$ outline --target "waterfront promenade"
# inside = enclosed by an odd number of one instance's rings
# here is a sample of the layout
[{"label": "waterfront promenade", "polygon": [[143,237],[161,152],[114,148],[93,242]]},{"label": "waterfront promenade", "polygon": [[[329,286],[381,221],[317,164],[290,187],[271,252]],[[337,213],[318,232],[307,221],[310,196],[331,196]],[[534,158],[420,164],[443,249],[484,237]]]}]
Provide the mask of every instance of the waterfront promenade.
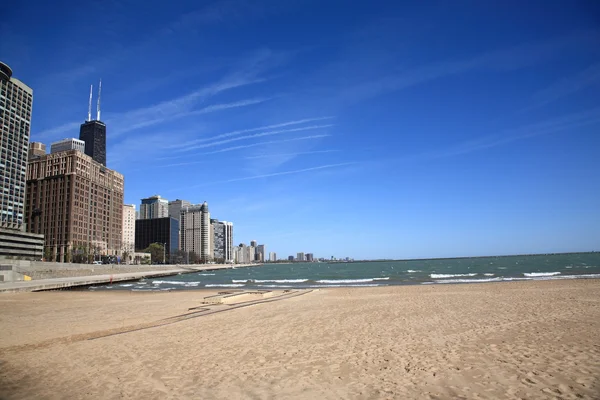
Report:
[{"label": "waterfront promenade", "polygon": [[[0,292],[28,292],[35,291],[56,290],[97,285],[136,280],[144,278],[153,278],[188,273],[257,266],[261,264],[223,265],[219,264],[209,265],[163,265],[159,267],[151,266],[112,266],[100,265],[95,268],[68,268],[68,264],[59,269],[44,271],[45,275],[56,276],[42,279],[23,280],[10,282],[0,282]],[[37,271],[32,271],[32,275]]]}]

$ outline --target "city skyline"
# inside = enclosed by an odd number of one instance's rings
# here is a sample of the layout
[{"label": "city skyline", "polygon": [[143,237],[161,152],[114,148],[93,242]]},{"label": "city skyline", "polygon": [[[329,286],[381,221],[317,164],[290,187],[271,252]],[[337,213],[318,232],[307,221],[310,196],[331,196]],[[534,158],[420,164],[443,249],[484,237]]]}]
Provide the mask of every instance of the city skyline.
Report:
[{"label": "city skyline", "polygon": [[[438,3],[437,12],[425,5],[352,3],[340,10],[336,2],[280,4],[217,1],[206,4],[185,1],[167,10],[150,7],[144,25],[130,24],[135,7],[41,5],[33,16],[26,5],[14,4],[1,29],[0,55],[36,93],[30,140],[47,144],[78,135],[89,111],[88,88],[102,79],[102,114],[106,138],[105,165],[126,176],[125,204],[137,203],[150,193],[162,193],[168,198],[207,199],[213,213],[235,223],[236,244],[256,237],[283,256],[306,248],[319,255],[343,254],[356,259],[448,257],[599,250],[600,190],[594,183],[600,163],[594,152],[599,146],[600,101],[596,95],[600,81],[600,36],[597,25],[598,5],[592,2],[557,3],[508,1],[499,5]],[[81,26],[82,17],[99,11],[112,23],[93,20]],[[43,20],[44,11],[55,11],[57,20]],[[88,50],[90,39],[96,44],[93,53]],[[311,29],[292,30],[299,23]],[[354,221],[360,211],[361,223]]]}]

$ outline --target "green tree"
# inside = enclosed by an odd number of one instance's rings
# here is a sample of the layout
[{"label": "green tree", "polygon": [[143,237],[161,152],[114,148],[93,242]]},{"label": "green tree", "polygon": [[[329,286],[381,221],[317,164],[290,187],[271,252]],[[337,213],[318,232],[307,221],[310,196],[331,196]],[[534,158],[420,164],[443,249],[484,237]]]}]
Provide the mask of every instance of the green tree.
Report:
[{"label": "green tree", "polygon": [[50,247],[46,247],[44,250],[44,261],[52,261],[52,255],[53,253],[51,248]]},{"label": "green tree", "polygon": [[150,253],[151,255],[151,259],[152,263],[163,262],[163,256],[166,256],[165,252],[164,254],[165,249],[163,245],[159,243],[151,243],[147,248],[142,251],[145,253]]}]

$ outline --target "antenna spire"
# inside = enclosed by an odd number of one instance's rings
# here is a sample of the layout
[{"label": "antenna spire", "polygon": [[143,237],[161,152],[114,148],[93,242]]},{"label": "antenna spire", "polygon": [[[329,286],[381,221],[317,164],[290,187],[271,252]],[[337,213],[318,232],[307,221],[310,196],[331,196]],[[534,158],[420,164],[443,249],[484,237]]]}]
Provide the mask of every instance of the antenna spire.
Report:
[{"label": "antenna spire", "polygon": [[100,78],[99,87],[97,103],[97,116],[96,120],[99,121],[100,121],[100,112],[101,88],[101,80]]},{"label": "antenna spire", "polygon": [[91,121],[91,115],[92,97],[92,91],[93,85],[90,85],[90,93],[89,97],[88,112],[87,121]]}]

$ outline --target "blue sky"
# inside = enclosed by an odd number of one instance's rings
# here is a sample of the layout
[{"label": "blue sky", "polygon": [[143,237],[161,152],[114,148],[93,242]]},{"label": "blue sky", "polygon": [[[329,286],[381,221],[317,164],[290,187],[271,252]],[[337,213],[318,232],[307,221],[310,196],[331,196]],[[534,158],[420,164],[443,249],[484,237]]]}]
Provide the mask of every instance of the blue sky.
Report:
[{"label": "blue sky", "polygon": [[0,58],[14,69],[14,75],[34,89],[32,140],[48,143],[66,137],[78,137],[78,127],[86,119],[89,85],[102,80],[102,118],[107,124],[108,166],[126,175],[125,202],[139,205],[141,199],[155,194],[198,202],[208,201],[212,217],[234,222],[235,243],[257,240],[282,257],[302,251],[325,257],[409,258],[600,250],[600,7],[596,1],[412,2],[348,1],[182,1],[174,2],[111,0],[107,1],[13,2],[0,16]]}]

